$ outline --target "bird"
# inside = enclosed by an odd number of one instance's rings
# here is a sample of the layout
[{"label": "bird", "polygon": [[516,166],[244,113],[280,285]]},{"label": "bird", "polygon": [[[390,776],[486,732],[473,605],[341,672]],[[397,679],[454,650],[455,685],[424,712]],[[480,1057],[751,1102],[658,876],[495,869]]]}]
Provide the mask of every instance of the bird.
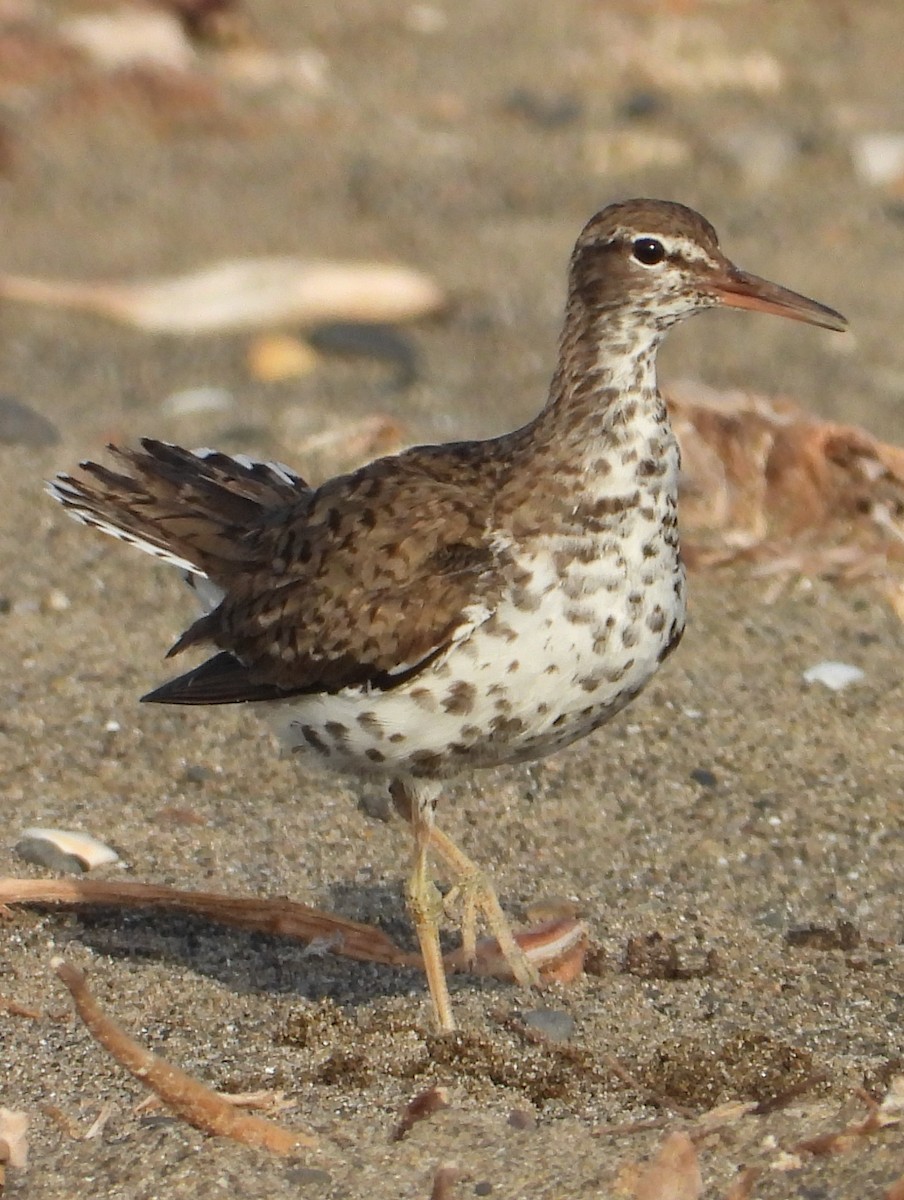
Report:
[{"label": "bird", "polygon": [[[670,328],[717,305],[769,313],[841,332],[848,322],[832,308],[737,268],[724,254],[713,226],[694,210],[673,201],[638,199],[609,204],[584,225],[571,256],[557,362],[546,402],[529,422],[501,436],[410,448],[312,486],[284,464],[143,438],[135,448],[110,446],[112,466],[86,460],[76,474],[58,474],[47,488],[73,517],[179,567],[194,584],[204,607],[168,653],[208,646],[211,657],[141,698],[152,703],[190,705],[249,704],[273,721],[286,745],[342,772],[384,785],[414,834],[405,895],[422,954],[435,1024],[450,1032],[455,1023],[440,945],[440,927],[453,899],[459,903],[463,961],[474,961],[478,922],[488,925],[519,984],[538,984],[537,972],[516,940],[487,874],[438,826],[437,805],[449,781],[465,772],[544,758],[598,729],[634,699],[681,640],[686,618],[686,583],[678,536],[679,450],[656,378],[656,351]],[[437,886],[432,858],[445,866],[451,890],[444,897]]]}]

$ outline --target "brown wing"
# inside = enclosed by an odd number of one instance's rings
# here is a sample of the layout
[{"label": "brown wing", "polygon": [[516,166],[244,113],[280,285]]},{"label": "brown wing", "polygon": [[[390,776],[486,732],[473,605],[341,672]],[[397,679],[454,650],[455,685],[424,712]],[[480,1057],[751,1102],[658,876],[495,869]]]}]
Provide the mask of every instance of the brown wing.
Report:
[{"label": "brown wing", "polygon": [[242,561],[228,579],[218,578],[227,593],[222,603],[187,630],[171,652],[199,642],[211,642],[226,653],[160,690],[150,698],[173,703],[220,703],[297,692],[335,691],[347,686],[393,687],[437,657],[468,624],[476,608],[491,602],[502,582],[503,558],[488,536],[491,489],[477,487],[464,447],[419,448],[392,459],[380,460],[351,475],[334,479],[289,508],[274,509],[263,522],[242,535]]}]

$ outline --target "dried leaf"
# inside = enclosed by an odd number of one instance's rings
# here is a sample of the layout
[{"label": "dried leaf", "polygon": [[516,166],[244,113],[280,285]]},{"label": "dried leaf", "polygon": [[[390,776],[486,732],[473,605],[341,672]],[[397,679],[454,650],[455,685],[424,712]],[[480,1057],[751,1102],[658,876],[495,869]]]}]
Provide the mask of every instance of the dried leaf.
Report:
[{"label": "dried leaf", "polygon": [[886,588],[901,589],[900,571],[891,585],[895,565],[904,563],[904,447],[885,444],[859,428],[819,420],[787,400],[734,392],[718,392],[693,383],[673,389],[668,403],[682,451],[682,521],[687,532],[686,553],[691,565],[712,566],[743,558],[758,563],[758,573],[825,575],[846,581],[874,575],[883,579]]},{"label": "dried leaf", "polygon": [[724,1200],[748,1200],[752,1193],[753,1185],[762,1173],[760,1168],[753,1167],[745,1169],[729,1188],[725,1195]]},{"label": "dried leaf", "polygon": [[29,1118],[26,1112],[0,1107],[0,1164],[23,1170],[27,1166],[28,1148],[27,1130],[29,1123]]},{"label": "dried leaf", "polygon": [[433,1085],[414,1097],[407,1105],[396,1128],[393,1132],[391,1141],[401,1141],[415,1125],[447,1107],[449,1103],[447,1089]]},{"label": "dried leaf", "polygon": [[250,345],[247,354],[247,366],[252,377],[267,382],[276,382],[309,374],[315,367],[318,361],[318,355],[307,342],[286,334],[260,336]]},{"label": "dried leaf", "polygon": [[635,1200],[697,1200],[702,1194],[702,1180],[696,1150],[692,1141],[684,1132],[673,1132],[664,1138],[654,1159],[639,1177],[635,1186]]},{"label": "dried leaf", "polygon": [[904,1173],[896,1182],[895,1181],[886,1192],[883,1200],[904,1200]]},{"label": "dried leaf", "polygon": [[430,1200],[453,1200],[455,1185],[460,1178],[460,1173],[456,1167],[449,1165],[443,1165],[435,1172]]},{"label": "dried leaf", "polygon": [[444,296],[436,284],[425,275],[405,267],[372,263],[345,263],[280,257],[237,259],[214,264],[187,275],[132,283],[56,281],[0,274],[0,298],[96,313],[149,331],[182,334],[208,333],[334,320],[389,322],[412,319],[436,312],[444,306]]}]

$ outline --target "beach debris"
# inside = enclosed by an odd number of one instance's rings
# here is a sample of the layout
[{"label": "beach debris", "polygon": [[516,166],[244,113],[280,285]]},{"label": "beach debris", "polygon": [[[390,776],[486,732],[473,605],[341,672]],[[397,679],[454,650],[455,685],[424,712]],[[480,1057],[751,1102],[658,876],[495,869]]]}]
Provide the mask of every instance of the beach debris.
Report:
[{"label": "beach debris", "polygon": [[[317,953],[328,951],[347,958],[397,967],[424,967],[419,953],[402,950],[380,929],[284,899],[263,899],[236,897],[221,893],[195,892],[129,881],[35,880],[0,877],[0,904],[52,903],[130,907],[158,907],[192,913],[229,926],[281,936],[315,944]],[[545,980],[569,983],[581,974],[589,940],[585,922],[565,918],[516,931],[515,938]],[[478,942],[475,974],[511,979],[509,967],[494,938]],[[467,966],[459,949],[445,955],[447,970],[462,970]]]},{"label": "beach debris", "polygon": [[87,13],[67,18],[58,24],[57,29],[62,40],[78,48],[103,70],[112,71],[138,66],[155,66],[180,71],[190,71],[198,59],[180,22],[171,14],[148,7],[134,5],[107,12]]},{"label": "beach debris", "polygon": [[904,132],[873,132],[859,135],[852,143],[851,152],[855,171],[862,181],[875,186],[884,186],[904,183]]},{"label": "beach debris", "polygon": [[341,321],[319,325],[312,329],[309,338],[310,345],[317,351],[326,354],[368,358],[383,362],[394,367],[394,373],[391,385],[392,390],[401,390],[411,385],[417,379],[418,367],[416,352],[411,340],[386,324],[370,324],[347,321]]},{"label": "beach debris", "polygon": [[763,190],[776,186],[800,157],[800,146],[794,135],[781,125],[746,123],[730,128],[720,128],[712,133],[713,148],[736,168],[747,187]]},{"label": "beach debris", "polygon": [[31,827],[23,831],[14,847],[15,852],[25,861],[54,870],[81,873],[119,861],[119,855],[110,847],[92,835],[81,832],[39,827]]},{"label": "beach debris", "polygon": [[249,19],[239,0],[155,0],[156,6],[172,13],[182,26],[189,38],[205,45],[224,47],[245,43],[251,36]]},{"label": "beach debris", "polygon": [[0,1107],[0,1156],[5,1152],[5,1162],[14,1168],[23,1169],[27,1166],[28,1148],[27,1130],[29,1123],[29,1116],[23,1111]]},{"label": "beach debris", "polygon": [[643,979],[684,980],[710,977],[716,973],[718,966],[718,956],[716,951],[708,950],[705,955],[698,952],[692,956],[696,961],[688,962],[683,960],[676,939],[666,938],[656,930],[646,935],[630,937],[626,944],[622,968],[623,972]]},{"label": "beach debris", "polygon": [[597,26],[608,63],[637,87],[639,81],[647,81],[658,89],[700,93],[720,91],[770,95],[779,92],[785,84],[785,71],[780,61],[767,51],[750,44],[738,53],[730,43],[725,30],[716,21],[683,13],[673,16],[658,15],[654,20],[632,18],[612,6],[598,8]]},{"label": "beach debris", "polygon": [[863,1120],[851,1122],[839,1130],[827,1132],[799,1142],[792,1148],[795,1153],[822,1156],[844,1153],[854,1150],[862,1140],[890,1126],[904,1125],[904,1075],[894,1077],[883,1100],[879,1104],[864,1089],[856,1089],[855,1094],[867,1107],[867,1115]]},{"label": "beach debris", "polygon": [[213,1136],[225,1136],[237,1141],[283,1155],[291,1154],[301,1147],[312,1147],[318,1144],[317,1139],[305,1133],[289,1130],[264,1118],[242,1112],[198,1080],[140,1045],[104,1013],[89,990],[83,973],[60,957],[51,959],[51,967],[70,992],[77,1012],[91,1035],[133,1076],[159,1096],[166,1106],[191,1125]]},{"label": "beach debris", "polygon": [[571,124],[580,119],[584,111],[584,105],[579,96],[566,93],[551,93],[527,87],[518,87],[506,95],[503,100],[503,110],[509,114],[523,119],[543,129],[556,129]]},{"label": "beach debris", "polygon": [[329,321],[388,322],[409,320],[439,312],[446,300],[438,285],[424,274],[406,267],[379,263],[314,260],[284,257],[232,259],[207,266],[189,274],[134,282],[51,280],[0,273],[0,298],[95,313],[148,331],[187,335]]},{"label": "beach debris", "polygon": [[17,1016],[33,1020],[40,1020],[43,1014],[38,1010],[2,995],[0,995],[0,1011],[12,1016]]},{"label": "beach debris", "polygon": [[56,426],[47,418],[29,406],[8,396],[0,396],[0,442],[8,444],[40,448],[55,445],[60,441],[60,435]]},{"label": "beach debris", "polygon": [[662,1141],[654,1158],[641,1172],[635,1183],[633,1193],[636,1200],[698,1200],[703,1191],[703,1183],[696,1149],[690,1137],[685,1132],[675,1131],[667,1135]]},{"label": "beach debris", "polygon": [[237,88],[254,94],[282,88],[313,98],[325,95],[330,89],[330,60],[322,51],[312,46],[290,50],[276,50],[247,42],[221,51],[212,66],[218,77]]},{"label": "beach debris", "polygon": [[185,417],[203,414],[225,412],[235,407],[235,398],[231,392],[224,388],[213,386],[198,386],[177,391],[166,396],[161,402],[160,407],[162,412],[168,415]]},{"label": "beach debris", "polygon": [[526,1027],[532,1030],[548,1041],[562,1043],[569,1041],[575,1033],[576,1025],[573,1017],[563,1010],[546,1007],[539,1008],[522,1012],[521,1019]]},{"label": "beach debris", "polygon": [[289,900],[234,897],[223,893],[195,892],[129,881],[100,881],[84,879],[37,880],[0,877],[0,904],[56,904],[117,906],[124,908],[152,907],[190,913],[232,927],[278,935],[307,942],[319,939],[329,940],[340,934],[334,945],[335,952],[349,958],[392,966],[420,967],[420,954],[401,950],[389,937],[376,927],[348,920]]},{"label": "beach debris", "polygon": [[281,433],[283,440],[292,446],[293,452],[303,457],[321,454],[332,463],[345,464],[357,464],[380,455],[395,453],[405,445],[409,435],[407,427],[394,417],[382,412],[373,413],[358,420],[332,426],[314,433],[310,432],[309,417],[300,406],[290,406],[283,417]]},{"label": "beach debris", "polygon": [[[571,983],[582,974],[588,947],[588,928],[584,922],[571,918],[562,918],[557,920],[543,922],[530,928],[513,931],[515,939],[546,982]],[[504,979],[512,979],[511,970],[495,939],[488,938],[477,943],[476,960],[472,965],[473,973]],[[460,970],[466,967],[460,949],[443,956],[447,968]]]},{"label": "beach debris", "polygon": [[82,1136],[84,1140],[94,1140],[102,1136],[107,1124],[115,1111],[115,1105],[108,1101],[103,1104],[100,1109],[98,1115]]},{"label": "beach debris", "polygon": [[750,1167],[741,1171],[739,1175],[731,1185],[725,1195],[724,1200],[748,1200],[752,1195],[753,1186],[762,1173],[762,1169],[758,1167]]},{"label": "beach debris", "polygon": [[850,920],[838,919],[833,929],[827,926],[811,925],[790,928],[784,935],[785,943],[793,948],[804,948],[825,951],[841,950],[852,951],[861,945],[862,937],[859,929]]},{"label": "beach debris", "polygon": [[246,358],[249,373],[253,378],[266,382],[277,382],[287,379],[302,377],[311,373],[319,362],[319,357],[309,342],[287,334],[273,334],[257,337],[248,347]]},{"label": "beach debris", "polygon": [[448,1090],[435,1084],[416,1095],[406,1106],[400,1120],[391,1137],[391,1141],[401,1141],[416,1124],[428,1118],[437,1112],[449,1106]]},{"label": "beach debris", "polygon": [[631,128],[627,129],[590,133],[584,142],[584,159],[587,169],[598,175],[609,175],[655,168],[659,169],[677,167],[687,162],[691,156],[691,148],[688,143],[672,135],[656,131]]},{"label": "beach debris", "polygon": [[682,518],[686,532],[682,549],[690,567],[707,568],[740,561],[753,562],[756,576],[778,580],[799,576],[824,577],[841,583],[869,579],[878,584],[897,613],[904,619],[904,447],[881,442],[862,429],[816,418],[789,400],[735,391],[720,392],[697,383],[676,384],[666,397],[682,452]]},{"label": "beach debris", "polygon": [[883,1200],[904,1200],[904,1173],[891,1186],[885,1193]]},{"label": "beach debris", "polygon": [[458,1168],[450,1164],[444,1164],[437,1169],[434,1175],[432,1188],[429,1200],[453,1200],[456,1184],[461,1178],[461,1174]]},{"label": "beach debris", "polygon": [[40,603],[40,611],[45,614],[51,614],[66,611],[71,607],[71,601],[67,593],[59,588],[51,588],[42,597]]},{"label": "beach debris", "polygon": [[29,1116],[23,1111],[0,1107],[0,1196],[5,1188],[7,1167],[22,1171],[27,1167],[28,1149],[28,1134]]},{"label": "beach debris", "polygon": [[[275,1113],[297,1108],[297,1102],[286,1098],[284,1090],[279,1089],[273,1090],[260,1089],[244,1093],[219,1091],[215,1093],[224,1101],[236,1107]],[[135,1105],[132,1110],[135,1115],[141,1115],[152,1112],[164,1106],[164,1102],[156,1094],[150,1093]]]},{"label": "beach debris", "polygon": [[804,671],[802,677],[805,682],[809,684],[818,683],[835,692],[840,692],[850,685],[863,680],[866,673],[861,669],[853,665],[838,661],[830,660],[823,660]]}]

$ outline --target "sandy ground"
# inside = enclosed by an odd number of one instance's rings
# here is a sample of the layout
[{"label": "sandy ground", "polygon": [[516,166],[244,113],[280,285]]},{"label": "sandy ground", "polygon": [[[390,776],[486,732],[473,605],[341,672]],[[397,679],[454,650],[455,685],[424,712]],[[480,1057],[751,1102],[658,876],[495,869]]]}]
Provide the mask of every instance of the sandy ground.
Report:
[{"label": "sandy ground", "polygon": [[[250,6],[263,45],[306,52],[315,86],[153,88],[81,72],[6,67],[3,101],[12,150],[0,183],[3,269],[62,277],[139,276],[257,252],[400,260],[430,271],[456,300],[449,315],[410,332],[421,362],[414,386],[399,391],[382,365],[329,358],[304,379],[267,385],[248,374],[245,335],[179,340],[123,329],[97,318],[4,305],[0,310],[0,390],[49,416],[62,438],[52,449],[0,446],[1,776],[5,819],[0,874],[41,875],[10,852],[18,831],[31,824],[90,829],[120,849],[126,878],[253,895],[288,895],[409,936],[399,888],[409,848],[405,829],[362,813],[356,784],[284,761],[248,712],[140,708],[136,697],[167,674],[160,660],[192,608],[167,569],[74,526],[41,495],[42,478],[117,439],[149,435],[279,457],[315,476],[348,464],[337,451],[298,461],[305,438],[381,411],[403,423],[409,441],[493,434],[529,417],[543,400],[560,320],[564,265],[577,229],[603,202],[634,194],[678,198],[707,214],[735,261],[840,308],[853,323],[848,338],[750,315],[709,315],[676,333],[662,357],[662,377],[789,393],[815,411],[901,441],[902,192],[873,186],[854,169],[851,148],[863,133],[904,129],[901,5],[820,0],[659,3],[313,3],[265,0]],[[630,1164],[651,1154],[663,1136],[724,1101],[786,1099],[776,1112],[734,1120],[699,1143],[707,1197],[723,1196],[744,1165],[763,1165],[755,1197],[880,1198],[904,1172],[901,1128],[775,1169],[780,1151],[864,1115],[855,1088],[881,1097],[902,1062],[902,625],[875,592],[810,583],[765,606],[763,585],[734,573],[694,579],[690,628],[682,646],[643,697],[604,732],[540,765],[463,780],[447,797],[444,826],[492,870],[505,905],[516,915],[539,896],[574,896],[598,946],[592,974],[543,998],[460,976],[452,982],[463,1035],[449,1044],[431,1037],[422,979],[171,916],[16,912],[0,932],[0,994],[42,1014],[37,1020],[0,1011],[0,1103],[32,1115],[30,1168],[9,1177],[11,1197],[425,1197],[439,1163],[461,1169],[453,1195],[516,1198],[632,1195]],[[90,1041],[48,965],[54,951],[83,967],[107,1011],[148,1045],[219,1088],[282,1088],[295,1105],[281,1120],[320,1132],[323,1148],[286,1160],[207,1138],[162,1112],[134,1113],[143,1090]],[[566,1045],[530,1043],[509,1019],[541,1006],[567,1012],[575,1029]],[[202,384],[230,390],[233,410],[188,418],[161,406],[168,394]],[[451,1107],[391,1142],[400,1108],[432,1082],[448,1086]],[[802,671],[825,657],[862,666],[865,681],[838,695],[802,683]],[[629,938],[673,940],[680,965],[625,966]],[[860,944],[792,946],[790,930],[853,924]],[[106,1103],[113,1109],[100,1138],[79,1139]],[[653,136],[670,140],[635,166]]]}]

